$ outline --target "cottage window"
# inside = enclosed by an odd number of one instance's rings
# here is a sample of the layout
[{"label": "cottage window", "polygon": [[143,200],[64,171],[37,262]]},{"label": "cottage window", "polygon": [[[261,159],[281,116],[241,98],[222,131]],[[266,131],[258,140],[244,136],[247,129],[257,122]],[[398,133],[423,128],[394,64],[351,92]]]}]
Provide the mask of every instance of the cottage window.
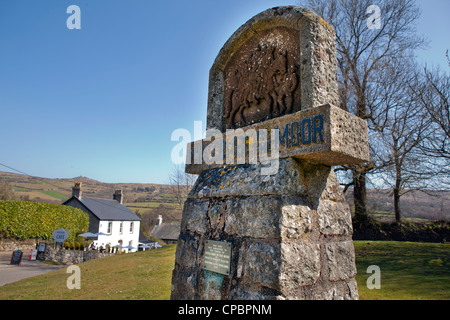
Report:
[{"label": "cottage window", "polygon": [[112,222],[108,222],[107,233],[111,234],[112,232]]},{"label": "cottage window", "polygon": [[120,234],[124,233],[123,232],[123,222],[120,222],[119,231]]},{"label": "cottage window", "polygon": [[130,233],[133,233],[134,227],[134,223],[132,222],[130,222]]}]

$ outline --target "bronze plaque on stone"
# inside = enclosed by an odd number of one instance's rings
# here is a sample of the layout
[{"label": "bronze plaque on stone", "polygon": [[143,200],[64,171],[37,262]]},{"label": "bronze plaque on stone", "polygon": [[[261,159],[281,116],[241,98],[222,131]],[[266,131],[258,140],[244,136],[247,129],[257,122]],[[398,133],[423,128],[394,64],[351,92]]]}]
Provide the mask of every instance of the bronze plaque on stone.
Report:
[{"label": "bronze plaque on stone", "polygon": [[231,243],[227,242],[220,241],[206,240],[205,250],[204,257],[204,269],[225,275],[230,275],[231,248]]}]

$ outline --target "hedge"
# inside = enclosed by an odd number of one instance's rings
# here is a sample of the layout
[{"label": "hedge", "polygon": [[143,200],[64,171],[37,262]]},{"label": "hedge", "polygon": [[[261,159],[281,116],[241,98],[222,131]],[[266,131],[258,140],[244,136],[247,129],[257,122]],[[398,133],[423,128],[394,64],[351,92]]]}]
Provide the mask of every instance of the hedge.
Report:
[{"label": "hedge", "polygon": [[75,241],[76,234],[87,232],[89,225],[89,218],[87,213],[72,207],[57,204],[43,203],[24,201],[0,201],[0,232],[4,237],[20,239],[26,239],[38,237],[42,239],[51,239],[53,231],[62,228],[71,231],[69,235],[68,241]]},{"label": "hedge", "polygon": [[353,219],[353,240],[395,241],[426,242],[444,243],[450,241],[450,222],[446,221],[439,221],[427,223],[416,223],[406,222],[396,223],[378,222],[373,217],[367,216],[362,222],[357,218]]}]

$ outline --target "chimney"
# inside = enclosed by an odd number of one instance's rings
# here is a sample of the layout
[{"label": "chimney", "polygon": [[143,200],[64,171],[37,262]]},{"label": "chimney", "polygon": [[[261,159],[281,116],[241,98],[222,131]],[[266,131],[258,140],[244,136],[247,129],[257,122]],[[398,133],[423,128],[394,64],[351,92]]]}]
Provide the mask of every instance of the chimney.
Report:
[{"label": "chimney", "polygon": [[122,190],[116,190],[113,196],[113,199],[117,201],[121,204],[123,204],[123,195]]},{"label": "chimney", "polygon": [[79,199],[83,198],[82,197],[81,182],[75,182],[75,184],[73,188],[72,189],[72,196],[74,196],[78,198]]},{"label": "chimney", "polygon": [[158,215],[157,221],[156,224],[157,226],[162,224],[162,219],[163,221],[162,216],[163,215]]}]

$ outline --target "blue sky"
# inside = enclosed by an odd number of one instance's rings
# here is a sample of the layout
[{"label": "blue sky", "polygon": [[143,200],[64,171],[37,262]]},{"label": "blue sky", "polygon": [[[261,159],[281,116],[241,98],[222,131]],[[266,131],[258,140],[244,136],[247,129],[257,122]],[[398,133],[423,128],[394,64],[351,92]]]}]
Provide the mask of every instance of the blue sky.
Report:
[{"label": "blue sky", "polygon": [[[193,133],[195,120],[206,121],[208,74],[217,53],[231,34],[254,15],[270,7],[293,4],[297,2],[260,0],[202,1],[179,1],[119,0],[57,0],[0,0],[0,163],[4,164],[35,176],[51,178],[68,178],[81,175],[104,182],[168,183],[168,172],[172,169],[171,152],[176,143],[171,141],[171,133],[178,128],[185,128]],[[446,67],[445,50],[450,48],[450,0],[420,0],[422,15],[417,31],[430,39],[429,50],[418,52],[420,61]],[[74,4],[81,8],[81,30],[70,30],[66,27],[67,7]],[[0,166],[1,171],[13,171]]]}]

